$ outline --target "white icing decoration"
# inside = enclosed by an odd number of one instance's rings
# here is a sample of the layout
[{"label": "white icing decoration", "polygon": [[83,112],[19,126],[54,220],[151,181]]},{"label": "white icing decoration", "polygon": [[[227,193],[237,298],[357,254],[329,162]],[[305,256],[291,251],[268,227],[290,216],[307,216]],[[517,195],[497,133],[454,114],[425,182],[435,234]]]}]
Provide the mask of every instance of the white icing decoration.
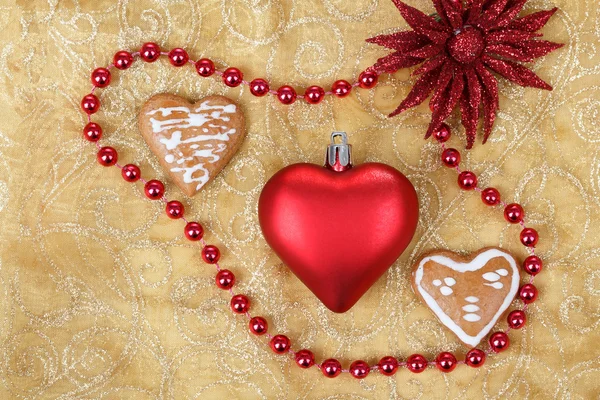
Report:
[{"label": "white icing decoration", "polygon": [[508,271],[505,269],[500,269],[496,270],[496,273],[502,276],[506,276],[508,275]]},{"label": "white icing decoration", "polygon": [[446,286],[442,286],[440,289],[441,294],[445,296],[451,295],[453,292],[453,290],[451,288]]},{"label": "white icing decoration", "polygon": [[463,317],[463,319],[469,322],[476,322],[482,319],[481,318],[479,315],[475,314],[465,314]]},{"label": "white icing decoration", "polygon": [[448,278],[444,278],[444,282],[449,286],[452,286],[456,284],[456,280],[455,279],[451,277],[446,277]]},{"label": "white icing decoration", "polygon": [[436,279],[432,282],[435,287],[436,285],[436,287],[441,285],[442,284],[441,280],[437,279]]},{"label": "white icing decoration", "polygon": [[488,281],[493,282],[497,281],[501,278],[500,275],[497,274],[493,272],[487,272],[482,275],[483,279],[487,280]]},{"label": "white icing decoration", "polygon": [[462,309],[467,312],[475,312],[480,310],[479,306],[473,304],[470,304],[463,306]]},{"label": "white icing decoration", "polygon": [[[509,306],[517,292],[519,285],[519,272],[514,258],[509,254],[499,249],[489,249],[481,253],[470,262],[466,263],[457,262],[448,257],[440,255],[432,255],[423,258],[414,273],[415,285],[420,294],[428,305],[444,325],[456,334],[460,340],[469,345],[476,346],[482,339],[492,328],[498,319]],[[446,266],[460,273],[477,271],[487,264],[490,260],[498,257],[502,257],[509,263],[512,272],[510,288],[503,302],[498,309],[487,325],[485,325],[476,336],[469,335],[443,311],[436,301],[421,285],[424,273],[424,265],[430,261]]]},{"label": "white icing decoration", "polygon": [[498,290],[503,288],[503,284],[500,282],[495,282],[493,283],[484,283],[484,285],[489,286],[493,288]]},{"label": "white icing decoration", "polygon": [[[224,143],[220,143],[216,146],[210,143],[201,143],[209,141],[218,141],[227,142],[236,132],[236,128],[230,128],[226,124],[231,118],[225,114],[232,114],[236,112],[236,104],[220,105],[211,105],[207,99],[193,110],[184,106],[160,108],[147,113],[148,117],[158,114],[164,118],[169,116],[175,112],[184,113],[185,117],[162,120],[154,118],[150,118],[153,134],[161,136],[159,142],[163,144],[167,151],[175,150],[176,155],[167,153],[164,160],[169,163],[175,162],[178,166],[171,168],[171,172],[179,172],[183,174],[182,178],[185,183],[197,182],[196,191],[207,183],[210,177],[206,164],[212,164],[220,160],[220,154],[228,146]],[[182,140],[182,129],[194,128],[199,134]],[[194,150],[189,157],[184,157],[182,152],[178,147],[188,145],[190,149]],[[182,165],[190,161],[197,161],[188,167]],[[214,128],[217,133],[209,134],[209,128]]]},{"label": "white icing decoration", "polygon": [[474,296],[469,296],[465,298],[466,301],[471,303],[475,303],[479,301],[479,298],[478,298]]}]

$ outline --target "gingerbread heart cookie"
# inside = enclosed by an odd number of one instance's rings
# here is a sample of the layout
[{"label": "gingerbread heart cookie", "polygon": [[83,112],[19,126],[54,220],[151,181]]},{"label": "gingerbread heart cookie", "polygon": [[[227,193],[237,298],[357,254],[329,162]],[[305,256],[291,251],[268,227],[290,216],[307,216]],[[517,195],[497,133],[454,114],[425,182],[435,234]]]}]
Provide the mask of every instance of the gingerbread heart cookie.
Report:
[{"label": "gingerbread heart cookie", "polygon": [[193,196],[217,175],[235,154],[242,143],[245,135],[244,117],[238,106],[228,98],[221,96],[208,96],[193,104],[178,96],[167,94],[158,94],[149,99],[142,108],[139,115],[139,130],[151,149],[158,157],[161,164],[168,172],[174,182],[189,196]]},{"label": "gingerbread heart cookie", "polygon": [[437,251],[426,254],[415,264],[412,275],[413,290],[420,296],[441,322],[453,332],[465,345],[476,346],[489,332],[499,318],[509,306],[518,291],[520,279],[516,261],[510,254],[499,248],[486,248],[468,257],[463,257],[449,251]]}]

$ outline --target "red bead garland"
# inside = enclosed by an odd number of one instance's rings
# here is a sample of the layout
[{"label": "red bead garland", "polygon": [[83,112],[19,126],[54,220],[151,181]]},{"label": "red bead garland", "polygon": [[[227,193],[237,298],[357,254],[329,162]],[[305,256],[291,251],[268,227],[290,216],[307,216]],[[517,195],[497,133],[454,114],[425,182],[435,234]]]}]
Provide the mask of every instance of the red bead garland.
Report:
[{"label": "red bead garland", "polygon": [[533,276],[537,275],[542,269],[543,264],[542,263],[541,259],[537,256],[533,255],[531,255],[524,260],[523,265],[523,269],[529,274]]},{"label": "red bead garland", "polygon": [[510,342],[508,336],[505,332],[496,332],[491,335],[489,340],[490,346],[493,351],[497,353],[504,351],[509,347]]},{"label": "red bead garland", "polygon": [[248,298],[244,295],[240,294],[233,296],[230,302],[230,305],[233,312],[237,314],[244,314],[248,312],[250,306],[250,302]]},{"label": "red bead garland", "polygon": [[106,87],[110,84],[111,80],[111,75],[110,71],[106,68],[96,68],[92,73],[91,77],[91,81],[94,86],[98,88],[102,88]]},{"label": "red bead garland", "polygon": [[235,87],[239,86],[242,82],[243,78],[243,74],[239,69],[232,67],[226,69],[223,73],[222,78],[224,84],[230,87]]},{"label": "red bead garland", "polygon": [[477,185],[477,178],[475,174],[473,172],[469,171],[461,171],[458,177],[458,183],[461,189],[466,190],[474,190]]},{"label": "red bead garland", "polygon": [[320,103],[323,99],[325,95],[325,92],[323,88],[319,86],[311,86],[305,90],[304,97],[305,101],[309,103],[310,104],[316,104]]},{"label": "red bead garland", "polygon": [[493,188],[487,188],[481,191],[481,198],[483,202],[487,205],[492,206],[499,204],[501,200],[499,191],[497,189]]},{"label": "red bead garland", "polygon": [[269,85],[266,80],[265,80],[261,78],[258,78],[253,80],[250,84],[250,90],[253,95],[259,97],[261,97],[269,93],[270,87],[269,89]]},{"label": "red bead garland", "polygon": [[220,258],[220,251],[216,246],[212,245],[206,245],[202,250],[202,257],[205,262],[209,264],[214,264],[218,262]]},{"label": "red bead garland", "polygon": [[267,322],[264,318],[260,317],[252,317],[249,322],[249,326],[250,332],[258,336],[259,336],[263,335],[267,333],[268,326]]},{"label": "red bead garland", "polygon": [[286,85],[280,87],[277,91],[277,96],[279,100],[282,104],[288,105],[294,103],[297,97],[296,91],[295,91],[293,87]]},{"label": "red bead garland", "polygon": [[339,361],[335,359],[326,359],[321,365],[321,370],[324,376],[328,377],[329,378],[334,378],[340,375],[342,371],[342,367]]},{"label": "red bead garland", "polygon": [[295,355],[295,359],[296,363],[299,367],[304,369],[309,368],[314,365],[314,361],[315,359],[314,355],[310,350],[305,349],[298,351]]},{"label": "red bead garland", "polygon": [[131,164],[124,165],[121,171],[122,176],[125,181],[133,183],[139,180],[141,176],[141,173],[140,168],[135,165]]},{"label": "red bead garland", "polygon": [[204,232],[203,228],[201,224],[197,222],[188,222],[185,227],[184,229],[184,233],[187,239],[191,241],[198,241],[202,239],[203,237]]},{"label": "red bead garland", "polygon": [[369,70],[362,72],[359,76],[359,86],[364,89],[370,89],[374,87],[375,87],[378,82],[378,76],[376,72]]},{"label": "red bead garland", "polygon": [[478,368],[482,366],[485,362],[486,356],[485,352],[479,349],[474,348],[469,351],[466,355],[465,359],[465,363],[469,366],[474,368]]},{"label": "red bead garland", "polygon": [[456,368],[457,364],[457,360],[455,356],[451,353],[447,352],[442,352],[437,356],[435,361],[437,369],[443,372],[451,372]]},{"label": "red bead garland", "polygon": [[336,96],[340,98],[342,98],[346,97],[350,94],[352,89],[352,85],[348,82],[345,80],[339,80],[334,82],[331,89],[332,93]]},{"label": "red bead garland", "polygon": [[174,48],[176,49],[172,49],[168,54],[168,57],[170,62],[173,66],[180,67],[187,64],[189,60],[189,56],[188,54],[184,49],[180,48]]},{"label": "red bead garland", "polygon": [[526,321],[526,315],[524,311],[520,310],[515,310],[511,312],[510,312],[507,318],[507,320],[508,324],[511,329],[520,329],[525,325]]},{"label": "red bead garland", "polygon": [[86,112],[89,115],[96,113],[100,107],[100,101],[97,96],[93,94],[89,94],[85,96],[84,96],[81,102],[81,107],[85,113]]},{"label": "red bead garland", "polygon": [[[373,368],[361,359],[352,363],[349,370],[343,370],[339,361],[332,359],[325,360],[319,367],[325,376],[334,377],[343,372],[348,372],[357,379],[363,379],[373,369],[389,376],[396,373],[399,365],[406,365],[407,369],[415,373],[421,372],[429,366],[434,366],[445,372],[451,372],[459,363],[451,353],[442,352],[430,364],[422,355],[414,354],[401,364],[393,357],[384,357]],[[484,203],[491,206],[502,203],[505,207],[504,213],[507,222],[522,224],[521,241],[532,252],[539,238],[535,229],[524,227],[524,209],[516,203],[506,205],[501,202],[498,190],[494,188],[478,189],[476,175],[469,171],[459,171],[460,153],[455,149],[446,149],[443,144],[451,138],[450,128],[445,123],[432,135],[442,146],[443,150],[455,150],[457,160],[448,163],[459,172],[459,186],[465,190],[479,190]],[[250,302],[246,296],[231,292],[236,278],[231,271],[219,267],[220,250],[213,245],[203,245],[202,256],[205,262],[216,265],[218,273],[215,279],[217,286],[232,293],[230,305],[235,314],[248,314]],[[293,87],[285,85],[272,92],[266,80],[258,78],[250,82],[244,81],[241,71],[236,68],[229,68],[221,73],[226,86],[235,87],[243,83],[249,86],[252,95],[263,96],[269,93],[275,94],[283,104],[292,104],[298,97]],[[163,54],[168,54],[169,61],[176,66],[182,66],[189,62],[189,57],[184,49],[175,49],[167,53],[160,53],[160,48],[155,43],[145,43],[139,53],[132,54],[126,51],[116,52],[113,61],[114,67],[121,70],[130,68],[136,55],[148,62],[153,62]],[[309,87],[302,97],[309,103],[318,104],[328,93],[343,98],[350,93],[353,86],[369,89],[377,85],[378,75],[373,71],[367,70],[360,74],[357,84],[353,85],[344,80],[336,81],[332,86],[330,93],[317,86]],[[100,164],[106,166],[117,165],[126,181],[133,182],[140,180],[140,168],[130,163],[122,167],[117,164],[118,154],[113,147],[99,147],[97,158]],[[495,352],[501,352],[507,349],[510,343],[507,332],[496,332],[489,336],[490,349]],[[95,89],[109,86],[111,79],[109,68],[97,68],[92,72],[91,79]],[[145,182],[145,194],[152,199],[163,199],[165,186],[159,180]],[[307,368],[315,365],[314,353],[304,349],[293,353],[298,367]],[[471,349],[466,355],[464,363],[472,367],[482,366],[487,354],[480,349]],[[526,324],[525,310],[513,310],[507,318],[509,329],[520,329]],[[523,263],[523,269],[533,277],[542,270],[542,263],[538,256],[531,254]],[[185,236],[192,241],[202,240],[204,232],[200,223],[186,221]],[[101,101],[91,91],[82,101],[82,108],[89,116],[98,111]],[[252,317],[248,315],[250,332],[259,336],[267,333],[267,321],[261,317]],[[534,285],[528,282],[519,289],[519,296],[526,305],[536,300],[538,293]],[[269,342],[276,353],[290,351],[291,342],[285,335],[275,335]],[[97,142],[102,136],[102,127],[90,121],[83,130],[86,141]],[[199,76],[212,76],[216,70],[213,62],[208,59],[201,59],[194,63]],[[183,203],[165,200],[167,213],[172,219],[183,218]]]},{"label": "red bead garland", "polygon": [[97,159],[100,164],[106,167],[112,166],[117,163],[118,157],[117,151],[114,148],[106,146],[108,147],[101,147],[97,154]]},{"label": "red bead garland", "polygon": [[287,336],[283,335],[275,335],[270,341],[270,346],[273,351],[274,352],[278,354],[283,354],[290,350],[291,342],[290,340]]},{"label": "red bead garland", "polygon": [[227,290],[232,288],[235,282],[235,275],[230,271],[226,269],[223,269],[218,271],[215,278],[216,284],[220,289]]},{"label": "red bead garland", "polygon": [[209,59],[204,58],[199,60],[195,63],[195,67],[199,75],[204,77],[208,77],[214,74],[215,72],[215,66],[213,62]]},{"label": "red bead garland", "polygon": [[172,219],[178,219],[183,217],[184,213],[184,207],[182,203],[178,201],[169,201],[166,205],[166,212],[168,217]]},{"label": "red bead garland", "polygon": [[352,376],[357,379],[362,379],[366,378],[370,371],[370,368],[367,362],[360,360],[358,360],[353,362],[350,366],[349,371]]},{"label": "red bead garland", "polygon": [[426,369],[427,365],[427,361],[424,356],[423,356],[419,354],[413,354],[407,358],[406,365],[406,366],[409,370],[410,371],[414,373],[420,373],[424,371]]},{"label": "red bead garland", "polygon": [[113,62],[114,65],[117,69],[122,70],[128,69],[132,64],[134,59],[131,53],[126,51],[119,51],[114,55]]},{"label": "red bead garland", "polygon": [[461,157],[459,152],[456,149],[452,148],[448,148],[443,151],[441,157],[443,164],[448,167],[453,168],[457,167],[459,165]]},{"label": "red bead garland", "polygon": [[165,189],[163,183],[157,180],[151,180],[147,182],[146,181],[144,189],[146,197],[151,200],[157,200],[161,199],[164,193]]},{"label": "red bead garland", "polygon": [[505,206],[504,212],[504,216],[507,222],[515,224],[523,221],[524,215],[524,211],[520,204],[512,203]]},{"label": "red bead garland", "polygon": [[103,131],[100,125],[97,124],[93,122],[89,122],[84,128],[83,130],[83,134],[85,139],[91,142],[97,142],[102,136]]},{"label": "red bead garland", "polygon": [[398,360],[395,358],[391,356],[386,356],[381,359],[378,364],[378,368],[379,370],[383,375],[390,376],[394,375],[397,371],[399,366]]},{"label": "red bead garland", "polygon": [[155,61],[159,59],[161,52],[159,45],[155,43],[149,42],[143,44],[140,50],[140,57],[145,61],[150,63]]}]

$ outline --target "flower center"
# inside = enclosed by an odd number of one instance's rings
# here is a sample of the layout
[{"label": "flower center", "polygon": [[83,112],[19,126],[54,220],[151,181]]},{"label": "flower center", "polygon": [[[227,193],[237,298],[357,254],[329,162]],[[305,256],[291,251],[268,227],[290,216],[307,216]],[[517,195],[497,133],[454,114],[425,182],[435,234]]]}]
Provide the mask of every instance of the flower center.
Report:
[{"label": "flower center", "polygon": [[471,63],[480,57],[485,47],[485,40],[481,31],[476,28],[468,26],[460,30],[456,31],[454,36],[447,41],[447,49],[449,53],[457,62],[465,64]]}]

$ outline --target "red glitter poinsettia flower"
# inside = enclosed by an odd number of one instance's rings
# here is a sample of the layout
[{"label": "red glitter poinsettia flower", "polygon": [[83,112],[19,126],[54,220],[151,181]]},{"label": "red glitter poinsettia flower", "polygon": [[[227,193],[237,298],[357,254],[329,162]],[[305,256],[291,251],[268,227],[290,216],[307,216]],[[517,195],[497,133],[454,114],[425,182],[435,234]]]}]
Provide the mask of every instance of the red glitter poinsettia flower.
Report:
[{"label": "red glitter poinsettia flower", "polygon": [[527,0],[432,0],[439,18],[429,16],[399,0],[392,0],[412,30],[374,37],[366,40],[396,51],[378,60],[374,67],[379,72],[394,72],[400,69],[422,64],[413,74],[420,76],[408,96],[390,116],[391,117],[422,103],[434,92],[429,104],[433,114],[426,138],[436,131],[457,105],[461,108],[462,122],[466,130],[467,148],[471,148],[475,141],[481,106],[484,118],[484,144],[490,135],[499,105],[497,80],[491,71],[519,85],[551,90],[551,86],[518,62],[529,62],[560,48],[562,44],[536,39],[542,35],[536,32],[545,25],[557,9],[538,12],[517,19]]}]

